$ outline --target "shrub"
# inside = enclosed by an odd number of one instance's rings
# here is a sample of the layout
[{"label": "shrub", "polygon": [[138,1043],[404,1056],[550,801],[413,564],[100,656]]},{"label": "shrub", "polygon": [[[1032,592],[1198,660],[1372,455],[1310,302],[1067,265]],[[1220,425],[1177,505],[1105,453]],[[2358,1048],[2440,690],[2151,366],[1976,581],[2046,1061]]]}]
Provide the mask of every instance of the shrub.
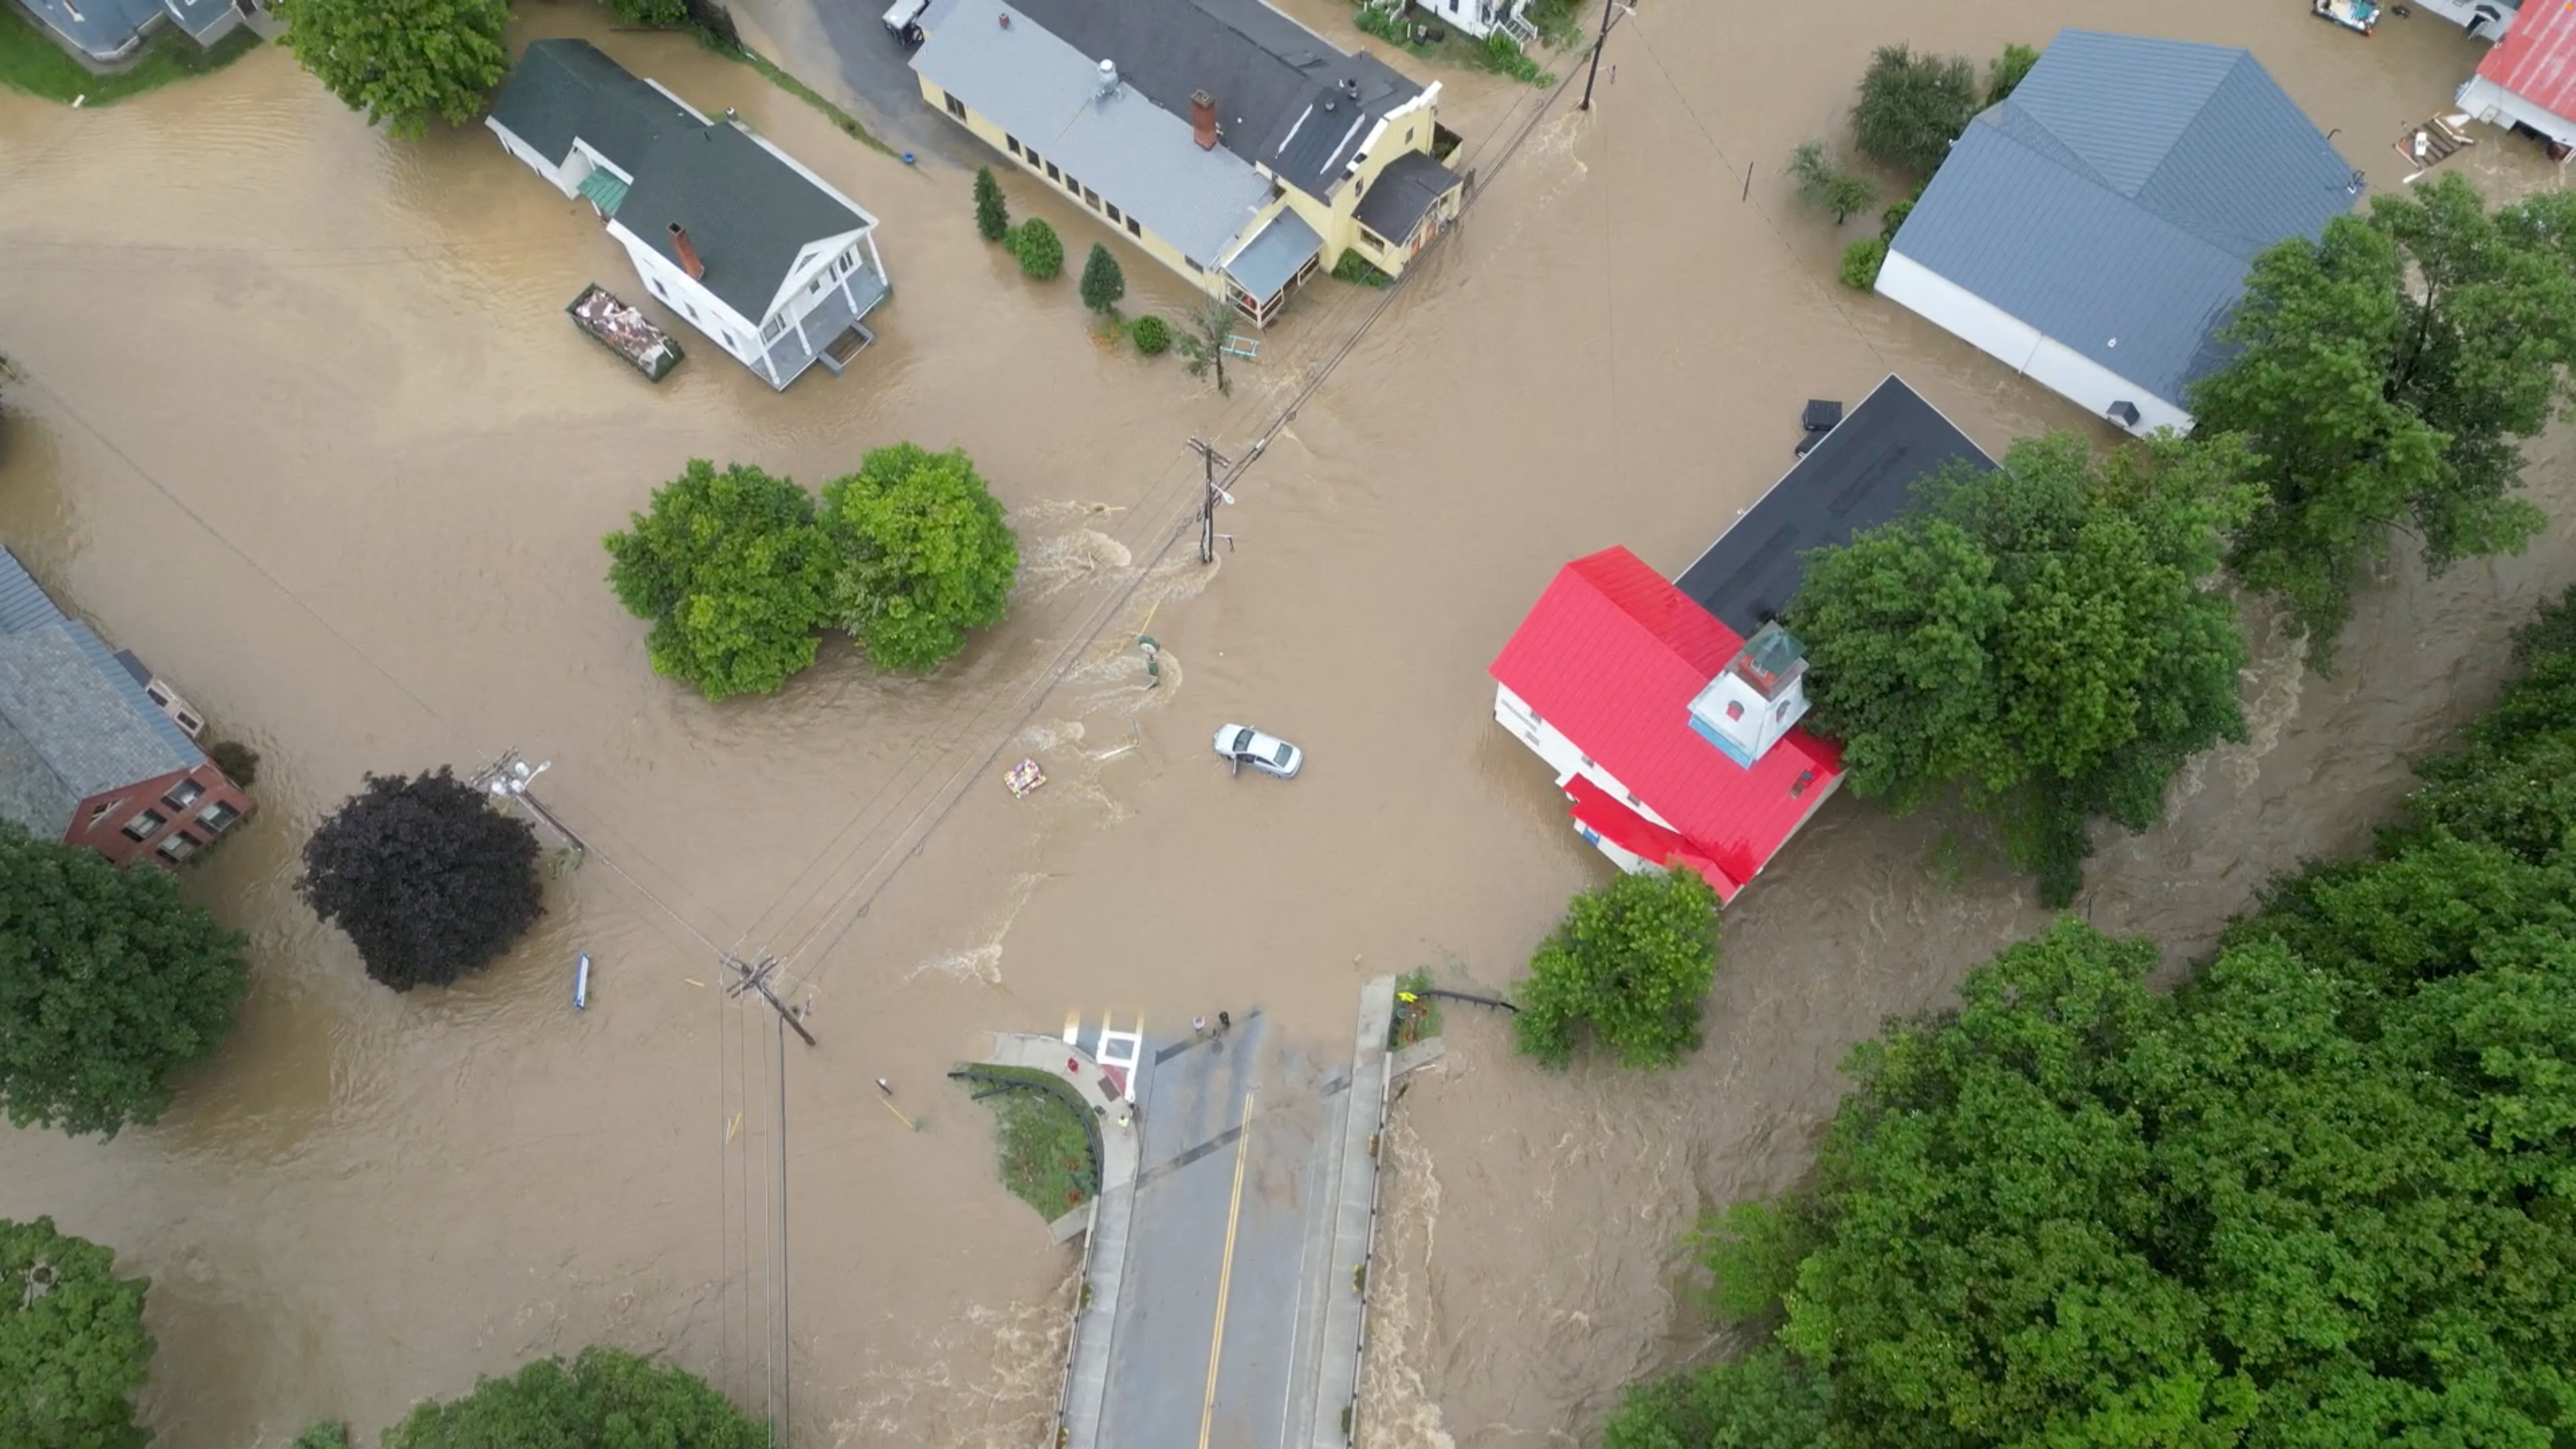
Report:
[{"label": "shrub", "polygon": [[2008,44],[2002,54],[1990,64],[1986,102],[1991,105],[2006,99],[2019,85],[2039,59],[2039,50],[2016,44]]},{"label": "shrub", "polygon": [[236,785],[246,789],[255,783],[261,756],[249,746],[231,740],[218,740],[204,747],[208,758]]},{"label": "shrub", "polygon": [[1105,245],[1095,242],[1090,250],[1078,284],[1079,293],[1084,305],[1094,313],[1108,313],[1125,295],[1123,272]]},{"label": "shrub", "polygon": [[604,0],[605,7],[617,18],[631,24],[658,27],[680,27],[690,19],[686,0]]},{"label": "shrub", "polygon": [[1024,275],[1035,280],[1051,280],[1060,275],[1064,260],[1063,244],[1051,225],[1039,218],[1029,218],[1011,231],[1011,247]]},{"label": "shrub", "polygon": [[1159,316],[1145,315],[1134,319],[1129,328],[1131,339],[1139,352],[1149,356],[1158,355],[1168,350],[1173,343],[1170,326]]},{"label": "shrub", "polygon": [[1844,250],[1839,277],[1844,284],[1857,290],[1868,291],[1873,289],[1887,254],[1889,243],[1886,237],[1869,237],[1854,241]]},{"label": "shrub", "polygon": [[1346,248],[1332,270],[1332,275],[1337,279],[1345,282],[1379,288],[1389,285],[1392,279],[1388,274],[1368,261],[1355,250]]},{"label": "shrub", "polygon": [[1788,172],[1797,181],[1800,200],[1832,214],[1838,227],[1854,212],[1864,209],[1875,201],[1875,189],[1867,179],[1841,170],[1826,158],[1822,142],[1808,141],[1796,148]]},{"label": "shrub", "polygon": [[1006,200],[996,177],[990,166],[978,167],[973,185],[974,207],[978,233],[986,242],[1006,242],[1012,232]]},{"label": "shrub", "polygon": [[1855,141],[1863,155],[1920,177],[1936,170],[1977,109],[1979,90],[1974,67],[1964,58],[1914,53],[1903,43],[1878,49],[1860,86],[1860,97],[1852,113]]},{"label": "shrub", "polygon": [[1472,53],[1473,62],[1480,68],[1507,75],[1532,85],[1543,87],[1554,84],[1555,76],[1544,70],[1524,52],[1516,40],[1507,32],[1497,29],[1486,37],[1482,45]]}]

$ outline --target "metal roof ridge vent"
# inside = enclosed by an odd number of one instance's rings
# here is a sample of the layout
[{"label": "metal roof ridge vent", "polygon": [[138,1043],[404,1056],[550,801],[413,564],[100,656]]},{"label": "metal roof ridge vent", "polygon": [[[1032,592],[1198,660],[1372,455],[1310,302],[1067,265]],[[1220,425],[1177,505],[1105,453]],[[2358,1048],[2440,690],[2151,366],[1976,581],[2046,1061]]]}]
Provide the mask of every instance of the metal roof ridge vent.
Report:
[{"label": "metal roof ridge vent", "polygon": [[1098,61],[1098,98],[1104,100],[1114,95],[1120,85],[1120,78],[1114,59],[1104,57]]}]

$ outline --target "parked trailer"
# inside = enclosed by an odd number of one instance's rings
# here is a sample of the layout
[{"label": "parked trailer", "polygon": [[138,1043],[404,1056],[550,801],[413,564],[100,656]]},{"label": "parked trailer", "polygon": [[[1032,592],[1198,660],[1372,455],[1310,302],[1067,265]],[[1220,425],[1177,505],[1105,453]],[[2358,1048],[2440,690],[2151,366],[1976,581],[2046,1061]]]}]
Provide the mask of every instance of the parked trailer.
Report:
[{"label": "parked trailer", "polygon": [[685,357],[677,341],[643,315],[594,282],[565,309],[581,329],[635,367],[651,381],[659,382]]}]

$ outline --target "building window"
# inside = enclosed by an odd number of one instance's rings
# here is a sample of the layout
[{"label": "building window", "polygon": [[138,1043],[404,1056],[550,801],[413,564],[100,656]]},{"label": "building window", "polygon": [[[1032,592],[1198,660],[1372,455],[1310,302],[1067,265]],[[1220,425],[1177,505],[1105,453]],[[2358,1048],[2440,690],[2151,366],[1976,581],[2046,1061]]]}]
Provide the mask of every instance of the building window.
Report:
[{"label": "building window", "polygon": [[1063,178],[1063,183],[1067,190],[1078,198],[1082,193],[1083,189],[1080,183],[1067,172]]},{"label": "building window", "polygon": [[1046,173],[1051,182],[1061,182],[1062,176],[1057,166],[1053,162],[1049,162],[1044,164]]},{"label": "building window", "polygon": [[1015,136],[1006,135],[1006,142],[1009,153],[1016,157],[1023,154],[1021,145]]},{"label": "building window", "polygon": [[202,784],[192,779],[182,779],[163,797],[165,802],[172,810],[184,812],[200,797],[205,793]]},{"label": "building window", "polygon": [[173,711],[173,717],[183,731],[193,739],[201,733],[205,722],[199,717],[184,709]]},{"label": "building window", "polygon": [[1126,225],[1131,235],[1141,239],[1142,235],[1141,225],[1131,214],[1126,221]]},{"label": "building window", "polygon": [[1731,721],[1740,720],[1744,713],[1744,708],[1739,701],[1730,700],[1726,703],[1725,710],[1726,717]]},{"label": "building window", "polygon": [[200,843],[183,831],[174,831],[158,845],[156,852],[174,863],[185,861],[200,848]]},{"label": "building window", "polygon": [[1815,779],[1815,773],[1812,769],[1801,772],[1792,785],[1789,792],[1792,798],[1797,798],[1802,796]]},{"label": "building window", "polygon": [[1184,260],[1189,270],[1194,273],[1203,274],[1206,269],[1194,259],[1185,256]]},{"label": "building window", "polygon": [[967,109],[959,99],[952,94],[947,94],[945,98],[946,109],[952,116],[961,120],[965,119],[968,114]]},{"label": "building window", "polygon": [[197,816],[197,821],[211,834],[219,834],[240,817],[240,812],[228,803],[218,802],[209,806]]},{"label": "building window", "polygon": [[147,839],[166,824],[166,817],[151,809],[145,809],[128,821],[121,832],[129,838],[138,841]]},{"label": "building window", "polygon": [[1385,243],[1375,234],[1365,227],[1361,227],[1360,234],[1363,241],[1372,251],[1383,250]]},{"label": "building window", "polygon": [[171,697],[156,683],[146,685],[146,694],[156,706],[167,709],[171,702]]},{"label": "building window", "polygon": [[1024,158],[1030,168],[1034,169],[1043,164],[1042,159],[1031,147],[1024,151]]},{"label": "building window", "polygon": [[1115,223],[1121,222],[1123,218],[1120,209],[1113,203],[1104,205],[1104,210],[1109,220]]},{"label": "building window", "polygon": [[1096,210],[1101,206],[1098,196],[1091,189],[1086,187],[1082,192],[1083,198],[1087,204]]},{"label": "building window", "polygon": [[85,827],[88,830],[95,830],[116,810],[126,801],[122,797],[108,802],[94,809]]}]

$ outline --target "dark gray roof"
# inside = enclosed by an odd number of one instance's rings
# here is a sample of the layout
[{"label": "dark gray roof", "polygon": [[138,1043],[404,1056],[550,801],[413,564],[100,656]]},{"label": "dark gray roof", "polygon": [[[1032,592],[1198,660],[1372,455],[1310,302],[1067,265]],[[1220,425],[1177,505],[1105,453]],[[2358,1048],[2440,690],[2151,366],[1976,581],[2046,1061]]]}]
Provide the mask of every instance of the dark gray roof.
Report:
[{"label": "dark gray roof", "polygon": [[1426,212],[1441,198],[1460,185],[1460,177],[1426,152],[1409,152],[1386,165],[1356,209],[1357,220],[1380,237],[1396,243],[1408,238]]},{"label": "dark gray roof", "polygon": [[869,219],[732,124],[721,122],[664,135],[645,152],[615,220],[676,263],[669,227],[675,221],[685,228],[706,269],[702,285],[755,324],[764,318],[802,248],[810,242],[862,229]]},{"label": "dark gray roof", "polygon": [[2280,240],[2319,235],[2329,219],[2350,209],[2359,193],[2358,175],[2246,50],[2071,30],[2060,33],[2012,96],[1977,117],[1949,154],[1890,248],[2102,366],[2180,407],[2188,385],[2227,355],[2212,335],[2235,305],[2252,258]]},{"label": "dark gray roof", "polygon": [[[1419,96],[1426,89],[1372,56],[1345,54],[1314,32],[1259,0],[1014,0],[1017,10],[1094,61],[1111,59],[1123,79],[1159,107],[1187,119],[1192,93],[1205,89],[1216,103],[1222,146],[1248,162],[1267,166],[1284,181],[1320,198],[1327,195],[1375,121]],[[1357,83],[1356,100],[1342,89],[1345,80]]]},{"label": "dark gray roof", "polygon": [[489,116],[546,158],[559,163],[570,153],[576,136],[628,174],[635,174],[641,158],[658,138],[674,131],[697,128],[704,123],[649,83],[632,75],[588,42],[572,38],[533,41],[494,96]]},{"label": "dark gray roof", "polygon": [[40,837],[59,838],[80,800],[204,763],[203,753],[156,704],[97,634],[56,608],[13,556],[0,548],[0,816],[19,821]]},{"label": "dark gray roof", "polygon": [[1926,400],[1891,373],[1680,575],[1676,586],[1740,635],[1749,637],[1784,608],[1800,583],[1804,551],[1847,542],[1855,533],[1893,520],[1911,504],[1915,484],[1955,459],[1985,471],[1997,465]]}]

